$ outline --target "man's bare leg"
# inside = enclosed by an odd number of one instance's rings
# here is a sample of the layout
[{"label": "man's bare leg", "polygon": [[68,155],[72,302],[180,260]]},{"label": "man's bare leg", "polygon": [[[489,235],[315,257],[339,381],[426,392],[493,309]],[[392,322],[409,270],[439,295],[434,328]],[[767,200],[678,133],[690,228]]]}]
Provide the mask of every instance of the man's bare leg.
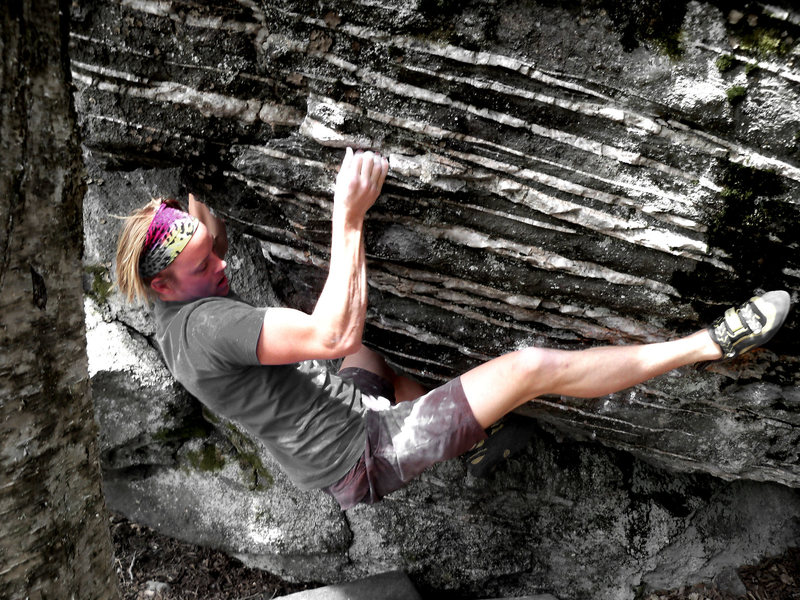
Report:
[{"label": "man's bare leg", "polygon": [[341,368],[355,367],[364,369],[373,372],[391,383],[394,388],[396,401],[401,402],[416,399],[429,391],[417,382],[407,377],[399,375],[392,370],[381,355],[363,346],[357,352],[344,358]]},{"label": "man's bare leg", "polygon": [[791,306],[791,298],[787,291],[775,290],[751,298],[737,308],[730,308],[707,329],[674,341],[634,346],[611,346],[572,352],[532,348],[512,353],[486,363],[462,375],[462,382],[467,399],[479,423],[485,428],[518,406],[543,394],[552,394],[588,398],[599,397],[625,389],[682,366],[696,362],[735,357],[769,341],[784,323]]},{"label": "man's bare leg", "polygon": [[576,351],[566,351],[536,348],[525,349],[505,355],[478,366],[461,376],[464,392],[479,424],[485,429],[515,408],[541,395],[552,394],[586,398],[599,397],[625,389],[682,366],[697,362],[722,358],[721,349],[712,339],[706,329],[686,337],[667,342],[633,346],[609,346]]}]

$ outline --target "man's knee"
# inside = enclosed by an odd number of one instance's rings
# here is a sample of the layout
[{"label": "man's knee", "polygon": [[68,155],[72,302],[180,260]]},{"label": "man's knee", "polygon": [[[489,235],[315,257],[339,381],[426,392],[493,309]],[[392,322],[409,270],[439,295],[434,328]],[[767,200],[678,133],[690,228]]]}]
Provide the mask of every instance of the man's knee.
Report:
[{"label": "man's knee", "polygon": [[362,345],[356,352],[344,358],[342,362],[341,368],[355,367],[367,370],[376,374],[391,382],[394,377],[394,373],[380,354],[369,349]]}]

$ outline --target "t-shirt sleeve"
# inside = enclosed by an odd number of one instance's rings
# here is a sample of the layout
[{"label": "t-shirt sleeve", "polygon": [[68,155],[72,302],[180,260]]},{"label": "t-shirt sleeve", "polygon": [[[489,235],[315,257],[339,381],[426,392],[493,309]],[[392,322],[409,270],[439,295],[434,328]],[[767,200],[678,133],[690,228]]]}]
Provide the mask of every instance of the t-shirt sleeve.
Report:
[{"label": "t-shirt sleeve", "polygon": [[232,366],[241,366],[258,365],[257,346],[266,308],[256,308],[241,302],[230,300],[220,300],[203,303],[196,307],[186,320],[186,341],[195,353],[200,353],[206,356],[208,360],[221,364]]}]

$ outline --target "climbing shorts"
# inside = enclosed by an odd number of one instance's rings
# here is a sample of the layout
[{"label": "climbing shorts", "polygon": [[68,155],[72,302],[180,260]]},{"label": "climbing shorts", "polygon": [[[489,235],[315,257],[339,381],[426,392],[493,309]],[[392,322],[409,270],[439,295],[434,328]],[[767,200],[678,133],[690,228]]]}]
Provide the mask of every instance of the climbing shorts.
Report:
[{"label": "climbing shorts", "polygon": [[[476,420],[464,393],[459,377],[412,401],[393,403],[378,409],[368,409],[365,416],[366,438],[365,451],[354,467],[341,479],[324,490],[335,498],[344,511],[360,503],[371,504],[403,486],[431,465],[461,455],[479,441],[486,438],[486,433]],[[339,372],[340,377],[351,379],[363,394],[383,396],[394,402],[392,385],[377,375],[363,369],[349,368]]]}]

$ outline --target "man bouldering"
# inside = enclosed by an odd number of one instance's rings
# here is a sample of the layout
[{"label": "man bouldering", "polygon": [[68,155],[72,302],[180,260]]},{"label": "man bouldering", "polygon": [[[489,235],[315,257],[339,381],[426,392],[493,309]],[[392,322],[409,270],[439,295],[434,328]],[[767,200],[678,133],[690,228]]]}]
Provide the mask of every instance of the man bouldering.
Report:
[{"label": "man bouldering", "polygon": [[[590,398],[615,393],[687,364],[733,358],[769,341],[783,324],[791,303],[785,291],[768,292],[729,310],[709,327],[675,340],[641,345],[599,347],[570,351],[533,347],[511,352],[478,366],[438,388],[427,392],[419,383],[393,372],[381,356],[361,345],[368,300],[363,219],[380,194],[389,169],[388,161],[376,153],[347,150],[336,180],[332,218],[331,255],[327,279],[311,314],[284,307],[253,307],[231,294],[225,271],[227,241],[224,225],[190,194],[188,214],[174,201],[154,201],[129,216],[119,240],[116,266],[118,287],[128,299],[153,301],[157,343],[173,376],[211,410],[236,421],[264,443],[292,481],[302,489],[319,488],[332,495],[344,510],[360,503],[373,503],[406,484],[430,465],[463,454],[487,436],[486,429],[522,404],[544,394]],[[332,375],[318,360],[343,358],[340,371]]]}]

